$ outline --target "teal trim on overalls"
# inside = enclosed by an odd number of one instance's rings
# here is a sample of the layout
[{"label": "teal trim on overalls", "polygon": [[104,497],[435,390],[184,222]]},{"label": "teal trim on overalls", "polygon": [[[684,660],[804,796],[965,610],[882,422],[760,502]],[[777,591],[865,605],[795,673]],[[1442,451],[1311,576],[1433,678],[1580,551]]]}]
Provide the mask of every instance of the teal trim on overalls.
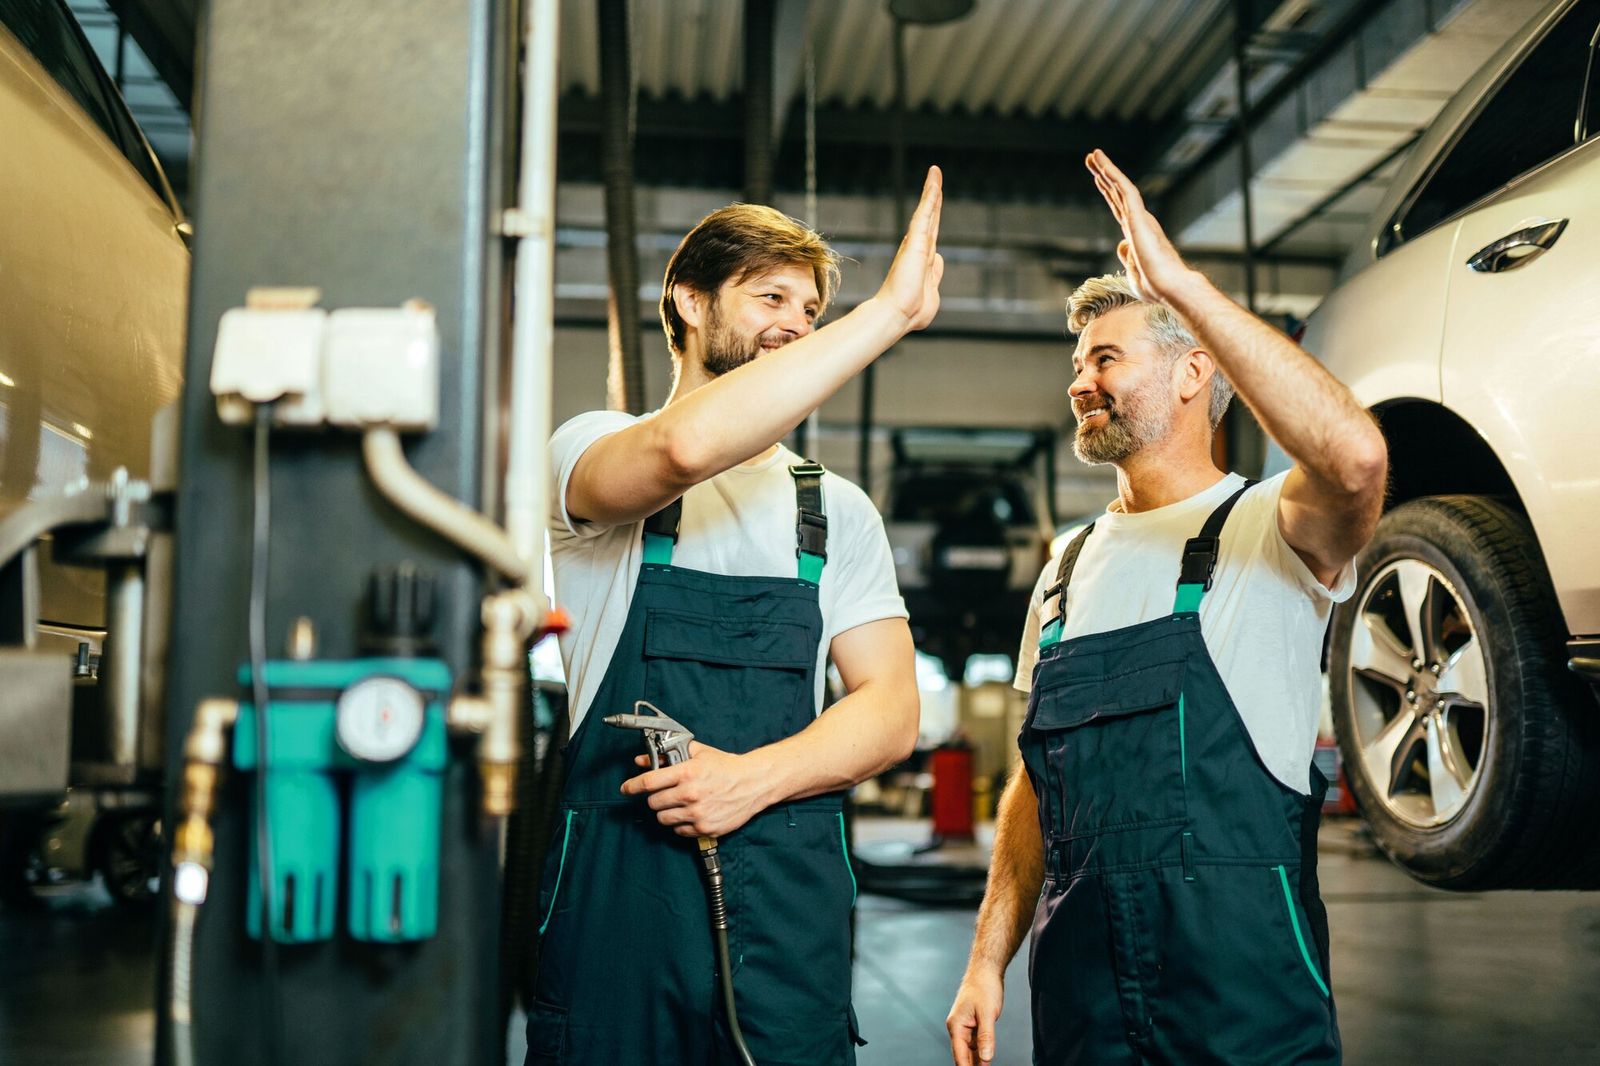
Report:
[{"label": "teal trim on overalls", "polygon": [[1195,583],[1193,584],[1180,584],[1177,588],[1173,610],[1174,613],[1197,612],[1203,599],[1206,588],[1204,584]]},{"label": "teal trim on overalls", "polygon": [[574,811],[568,810],[566,814],[560,857],[548,907],[538,932],[543,935],[551,919],[559,893],[565,868],[567,852],[571,839],[571,832],[572,822]]},{"label": "teal trim on overalls", "polygon": [[1301,930],[1285,866],[1281,864],[1275,867],[1280,880],[1288,915],[1302,959],[1316,984],[1324,997],[1330,997],[1331,993],[1313,961]]},{"label": "teal trim on overalls", "polygon": [[[1203,639],[1198,611],[1219,552],[1221,527],[1242,489],[1213,513],[1185,549],[1172,613],[1139,624],[1050,643],[1041,650],[1018,747],[1036,796],[1046,875],[1033,926],[1029,975],[1036,1066],[1086,1062],[1119,1066],[1202,1062],[1338,1064],[1341,1054],[1334,1003],[1328,994],[1326,913],[1316,887],[1316,827],[1326,783],[1308,765],[1309,797],[1281,785],[1261,763]],[[1052,594],[1067,598],[1072,566],[1062,565]],[[1281,934],[1281,913],[1288,904],[1295,944]]]},{"label": "teal trim on overalls", "polygon": [[674,542],[673,538],[660,534],[647,533],[643,534],[643,561],[645,565],[670,566],[674,547]]},{"label": "teal trim on overalls", "polygon": [[820,585],[821,578],[826,562],[825,558],[802,551],[799,555],[798,572],[798,578],[802,581]]},{"label": "teal trim on overalls", "polygon": [[[794,736],[815,720],[815,677],[825,633],[816,579],[826,553],[820,495],[821,469],[807,467],[796,478],[796,498],[810,533],[797,529],[797,576],[743,577],[700,572],[673,564],[682,501],[645,521],[644,554],[627,617],[599,688],[567,746],[561,810],[566,828],[561,849],[549,848],[542,878],[539,970],[527,1021],[529,1066],[606,1066],[613,1063],[686,1063],[735,1066],[722,1009],[696,845],[661,825],[643,798],[621,795],[619,785],[640,772],[633,761],[644,749],[638,733],[606,726],[601,720],[646,699],[713,747],[738,754]],[[852,1066],[855,1042],[851,1019],[850,913],[857,891],[852,868],[840,859],[843,795],[834,793],[788,801],[761,812],[720,841],[739,1020],[756,1062]]]},{"label": "teal trim on overalls", "polygon": [[858,883],[853,870],[843,810],[839,814],[839,823],[840,845],[846,868],[850,875],[852,891],[851,901],[853,907],[858,897]]}]

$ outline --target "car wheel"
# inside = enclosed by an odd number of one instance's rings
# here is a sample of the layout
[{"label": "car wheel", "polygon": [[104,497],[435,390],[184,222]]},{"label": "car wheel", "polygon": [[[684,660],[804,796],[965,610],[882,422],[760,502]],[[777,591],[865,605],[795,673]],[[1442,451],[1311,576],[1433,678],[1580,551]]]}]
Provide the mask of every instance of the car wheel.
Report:
[{"label": "car wheel", "polygon": [[1448,888],[1574,887],[1588,878],[1591,833],[1583,829],[1600,778],[1595,705],[1584,685],[1565,669],[1564,628],[1536,538],[1524,516],[1493,500],[1469,496],[1439,496],[1410,501],[1387,513],[1358,562],[1359,588],[1334,614],[1329,663],[1333,715],[1348,779],[1378,846],[1420,881]]},{"label": "car wheel", "polygon": [[111,897],[118,904],[136,907],[148,906],[159,893],[161,842],[158,817],[154,812],[116,812],[102,816],[102,822],[96,829],[96,866]]}]

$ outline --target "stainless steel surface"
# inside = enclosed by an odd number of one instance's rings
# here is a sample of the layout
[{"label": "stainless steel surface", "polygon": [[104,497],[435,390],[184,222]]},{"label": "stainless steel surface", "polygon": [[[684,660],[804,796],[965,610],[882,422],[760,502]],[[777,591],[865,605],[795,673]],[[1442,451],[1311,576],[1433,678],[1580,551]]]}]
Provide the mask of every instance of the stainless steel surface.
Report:
[{"label": "stainless steel surface", "polygon": [[100,665],[100,679],[107,753],[112,764],[121,767],[135,766],[139,758],[141,695],[141,670],[144,660],[143,643],[146,588],[142,564],[135,562],[118,562],[108,565],[107,596],[107,633]]},{"label": "stainless steel surface", "polygon": [[[178,393],[188,259],[171,205],[151,188],[72,98],[10,33],[0,28],[0,128],[6,129],[6,150],[0,154],[0,256],[8,283],[0,286],[0,406],[6,426],[3,468],[0,472],[0,517],[9,515],[26,501],[58,493],[81,478],[104,479],[120,464],[140,476],[148,469],[150,418]],[[45,621],[86,627],[103,625],[101,596],[95,571],[46,565],[41,574],[41,614]],[[33,5],[39,18],[51,17],[56,5]]]},{"label": "stainless steel surface", "polygon": [[1351,690],[1358,745],[1364,753],[1363,766],[1349,770],[1366,774],[1389,813],[1418,828],[1434,828],[1449,822],[1465,807],[1480,782],[1495,727],[1487,687],[1484,652],[1463,597],[1442,573],[1418,559],[1402,559],[1388,565],[1365,587],[1351,640]]},{"label": "stainless steel surface", "polygon": [[69,754],[72,660],[64,655],[5,649],[0,650],[0,763],[0,800],[60,794],[66,788]]}]

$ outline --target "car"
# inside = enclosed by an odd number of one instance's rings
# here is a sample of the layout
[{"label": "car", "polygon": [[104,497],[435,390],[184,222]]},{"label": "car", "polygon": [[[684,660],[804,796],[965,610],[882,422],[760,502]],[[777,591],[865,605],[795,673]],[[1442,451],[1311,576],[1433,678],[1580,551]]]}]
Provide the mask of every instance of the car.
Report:
[{"label": "car", "polygon": [[[0,0],[0,125],[7,148],[0,155],[0,272],[0,422],[4,428],[4,464],[0,471],[0,519],[29,500],[59,493],[82,479],[107,480],[118,466],[139,478],[149,473],[151,428],[157,411],[177,398],[181,381],[189,256],[185,238],[187,224],[159,163],[65,4],[57,0]],[[39,624],[45,640],[73,655],[79,640],[104,628],[102,582],[88,569],[52,566],[46,558],[39,569]]]},{"label": "car", "polygon": [[941,661],[949,677],[960,681],[970,655],[992,653],[1014,656],[1033,586],[1046,559],[1053,525],[1049,470],[1040,476],[1035,468],[1052,457],[1056,438],[1053,431],[939,428],[901,428],[891,434],[893,462],[884,522],[916,647]]},{"label": "car", "polygon": [[1375,537],[1357,560],[1358,588],[1333,614],[1328,649],[1330,704],[1346,775],[1378,846],[1417,880],[1451,889],[1600,886],[1600,850],[1591,823],[1600,798],[1600,557],[1599,421],[1594,412],[1600,377],[1600,70],[1595,62],[1600,0],[1559,0],[1545,8],[1459,91],[1410,151],[1339,284],[1309,319],[1302,342],[1372,411],[1389,442],[1391,489]]},{"label": "car", "polygon": [[[0,519],[87,483],[148,477],[156,412],[176,399],[181,385],[189,264],[187,222],[154,153],[62,0],[0,0],[0,226]],[[72,825],[87,818],[83,870],[116,851],[105,842],[126,838],[146,843],[155,833],[161,754],[142,734],[138,757],[110,766],[111,728],[96,675],[106,623],[105,571],[56,561],[48,537],[34,549],[0,561],[0,643],[5,662],[29,667],[42,656],[60,655],[60,677],[73,676],[72,719],[5,680],[5,723],[12,737],[30,736],[29,744],[0,744],[0,817],[10,859],[35,853],[24,824],[47,834],[63,820],[52,813],[65,798],[67,754],[53,749],[70,734],[74,792]],[[101,863],[116,895],[138,896],[148,880]],[[18,869],[0,869],[0,883],[16,885]],[[148,733],[158,741],[159,722]]]}]

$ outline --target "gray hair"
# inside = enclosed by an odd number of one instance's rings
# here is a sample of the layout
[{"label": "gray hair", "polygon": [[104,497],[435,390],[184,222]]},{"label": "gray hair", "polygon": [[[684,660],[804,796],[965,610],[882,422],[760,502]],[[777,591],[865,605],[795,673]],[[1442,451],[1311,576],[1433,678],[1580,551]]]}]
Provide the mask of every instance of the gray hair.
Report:
[{"label": "gray hair", "polygon": [[[1135,305],[1144,306],[1147,326],[1152,339],[1171,360],[1192,349],[1201,347],[1192,332],[1177,314],[1165,306],[1144,301],[1134,289],[1125,274],[1113,273],[1089,279],[1075,289],[1069,297],[1067,306],[1068,330],[1074,335],[1080,335],[1093,320],[1121,307]],[[1208,414],[1213,430],[1219,425],[1234,393],[1233,387],[1218,367],[1211,380]]]}]

